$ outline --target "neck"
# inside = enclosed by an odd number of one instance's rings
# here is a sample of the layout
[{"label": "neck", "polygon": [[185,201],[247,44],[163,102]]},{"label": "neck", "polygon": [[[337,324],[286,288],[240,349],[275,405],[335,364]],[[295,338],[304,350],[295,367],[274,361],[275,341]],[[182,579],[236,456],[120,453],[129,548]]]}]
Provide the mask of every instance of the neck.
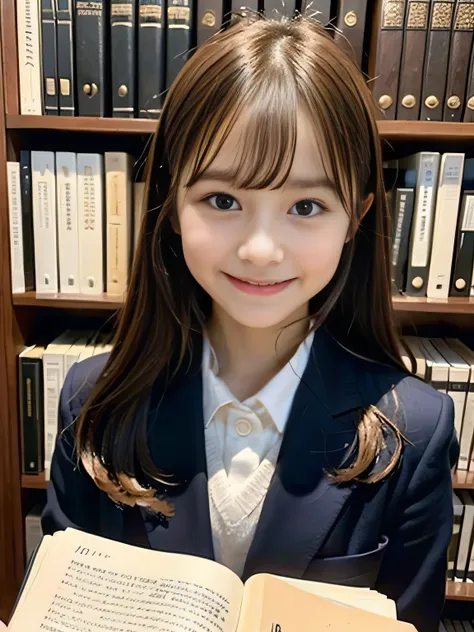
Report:
[{"label": "neck", "polygon": [[234,395],[241,401],[257,393],[291,358],[308,333],[307,306],[291,315],[287,320],[270,328],[252,328],[244,326],[231,318],[219,306],[215,305],[206,331],[219,363],[219,374]]}]

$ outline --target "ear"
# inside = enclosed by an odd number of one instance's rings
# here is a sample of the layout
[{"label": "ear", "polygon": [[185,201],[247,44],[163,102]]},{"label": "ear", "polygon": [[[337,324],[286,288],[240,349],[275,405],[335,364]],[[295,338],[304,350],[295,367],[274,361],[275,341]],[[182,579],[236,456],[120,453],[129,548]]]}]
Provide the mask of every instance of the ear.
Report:
[{"label": "ear", "polygon": [[360,224],[360,223],[367,213],[371,207],[373,203],[374,199],[374,194],[370,193],[363,202],[362,211],[361,216],[357,225],[353,228],[350,227],[346,238],[345,243],[348,243],[355,235]]}]

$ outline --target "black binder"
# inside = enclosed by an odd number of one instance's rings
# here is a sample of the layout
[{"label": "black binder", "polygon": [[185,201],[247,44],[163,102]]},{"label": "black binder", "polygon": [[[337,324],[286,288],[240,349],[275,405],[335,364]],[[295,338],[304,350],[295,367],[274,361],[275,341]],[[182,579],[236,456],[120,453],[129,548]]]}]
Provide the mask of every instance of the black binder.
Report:
[{"label": "black binder", "polygon": [[29,151],[20,151],[20,174],[21,192],[22,214],[23,248],[24,273],[25,281],[25,290],[30,291],[35,289],[35,269],[34,246],[33,221],[31,185],[31,163]]},{"label": "black binder", "polygon": [[167,90],[171,85],[186,61],[191,48],[191,28],[193,23],[192,16],[192,0],[169,0],[167,12],[167,44],[166,85]]},{"label": "black binder", "polygon": [[43,98],[45,113],[48,115],[59,115],[58,90],[58,84],[56,36],[56,13],[54,0],[41,0],[41,12],[42,64],[43,86]]},{"label": "black binder", "polygon": [[163,102],[163,97],[165,78],[165,6],[163,0],[139,0],[138,33],[138,109],[140,118],[159,118]]},{"label": "black binder", "polygon": [[223,4],[224,0],[197,0],[197,45],[200,46],[213,35],[219,32],[221,29],[223,21]]},{"label": "black binder", "polygon": [[74,7],[73,0],[56,0],[57,30],[58,75],[59,112],[61,116],[74,116],[76,112],[74,65],[73,14]]},{"label": "black binder", "polygon": [[111,0],[111,12],[110,16],[111,34],[111,66],[112,88],[112,117],[135,118],[137,73],[136,62],[136,16],[137,0]]}]

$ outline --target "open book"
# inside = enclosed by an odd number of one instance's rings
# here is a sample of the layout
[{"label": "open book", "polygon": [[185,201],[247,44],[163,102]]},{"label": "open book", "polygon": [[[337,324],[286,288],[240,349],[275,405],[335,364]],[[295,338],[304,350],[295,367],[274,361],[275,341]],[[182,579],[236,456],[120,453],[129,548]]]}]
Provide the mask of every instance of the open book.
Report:
[{"label": "open book", "polygon": [[415,630],[413,626],[396,620],[395,603],[373,590],[340,586],[285,578],[264,574],[252,576],[245,584],[230,570],[213,561],[192,556],[152,551],[109,540],[72,529],[44,538],[38,550],[8,629],[12,632],[143,632],[314,632],[332,630],[336,632],[411,632]]}]

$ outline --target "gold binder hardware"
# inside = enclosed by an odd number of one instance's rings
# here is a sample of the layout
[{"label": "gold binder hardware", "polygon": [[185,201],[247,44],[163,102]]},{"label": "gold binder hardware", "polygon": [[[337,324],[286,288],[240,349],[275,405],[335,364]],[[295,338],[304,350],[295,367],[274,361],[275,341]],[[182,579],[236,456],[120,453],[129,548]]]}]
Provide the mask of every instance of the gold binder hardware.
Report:
[{"label": "gold binder hardware", "polygon": [[461,102],[459,97],[455,95],[452,96],[447,99],[447,106],[451,109],[458,109],[460,106]]},{"label": "gold binder hardware", "polygon": [[393,99],[388,95],[383,95],[379,98],[378,102],[379,106],[384,110],[388,109],[392,104],[393,103]]},{"label": "gold binder hardware", "polygon": [[421,289],[423,286],[423,280],[420,276],[416,277],[412,280],[412,286],[416,289]]},{"label": "gold binder hardware", "polygon": [[46,78],[46,92],[48,96],[55,96],[56,94],[56,86],[55,79],[53,78]]},{"label": "gold binder hardware", "polygon": [[90,95],[91,94],[92,88],[90,84],[84,84],[83,87],[83,92],[88,95]]},{"label": "gold binder hardware", "polygon": [[472,97],[468,100],[467,105],[467,107],[472,110],[474,110],[474,97]]},{"label": "gold binder hardware", "polygon": [[431,95],[425,99],[425,104],[427,108],[432,109],[436,108],[439,104],[439,100],[434,95]]},{"label": "gold binder hardware", "polygon": [[345,15],[344,20],[345,24],[349,27],[354,27],[357,23],[357,16],[355,12],[354,11],[350,11]]},{"label": "gold binder hardware", "polygon": [[404,96],[402,100],[402,104],[404,107],[409,109],[414,107],[416,104],[416,99],[414,95],[409,94]]},{"label": "gold binder hardware", "polygon": [[466,286],[466,282],[464,279],[460,278],[455,281],[455,285],[456,289],[462,291]]},{"label": "gold binder hardware", "polygon": [[71,93],[70,84],[70,80],[61,78],[60,81],[60,87],[61,95],[64,96],[69,96]]},{"label": "gold binder hardware", "polygon": [[118,96],[123,97],[124,97],[128,94],[128,90],[127,86],[123,84],[118,89]]},{"label": "gold binder hardware", "polygon": [[215,13],[211,10],[207,11],[206,11],[202,19],[202,25],[209,27],[214,27],[216,23],[216,18]]}]

